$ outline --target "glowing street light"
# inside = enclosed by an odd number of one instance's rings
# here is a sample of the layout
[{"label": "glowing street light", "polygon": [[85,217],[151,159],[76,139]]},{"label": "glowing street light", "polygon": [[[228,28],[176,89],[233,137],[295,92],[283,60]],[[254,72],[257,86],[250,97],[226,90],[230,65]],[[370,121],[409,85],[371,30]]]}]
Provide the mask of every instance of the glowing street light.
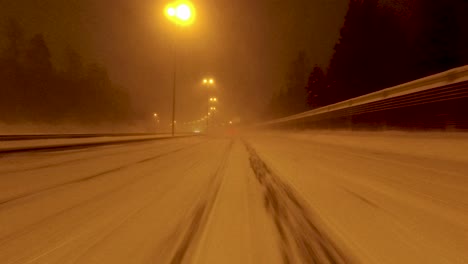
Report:
[{"label": "glowing street light", "polygon": [[175,11],[175,14],[178,18],[179,19],[183,21],[187,21],[191,18],[192,14],[191,8],[186,4],[180,4]]},{"label": "glowing street light", "polygon": [[153,116],[155,119],[158,124],[160,121],[159,117],[157,113],[154,113]]},{"label": "glowing street light", "polygon": [[[208,87],[209,86],[214,86],[215,82],[214,78],[204,78],[203,80],[203,84]],[[214,116],[210,114],[212,113],[211,112],[216,110],[216,108],[212,106],[211,107],[209,103],[208,105],[208,115],[210,116]],[[212,103],[217,102],[217,98],[215,97],[210,97],[208,101]],[[209,123],[207,118],[206,127],[208,131]]]},{"label": "glowing street light", "polygon": [[[195,9],[193,5],[187,0],[175,0],[177,1],[167,4],[165,10],[165,14],[167,18],[178,26],[187,26],[193,23],[195,18]],[[176,53],[177,55],[177,47],[174,48],[174,58],[173,81],[172,120],[171,124],[172,126],[172,137],[175,133],[175,123],[176,125],[175,116],[176,94],[176,79],[177,63],[176,65],[177,58]]]},{"label": "glowing street light", "polygon": [[166,10],[168,16],[170,17],[174,17],[176,14],[176,9],[172,7],[167,8],[167,12]]},{"label": "glowing street light", "polygon": [[195,18],[195,9],[193,5],[193,4],[188,1],[184,0],[181,0],[174,2],[167,5],[165,11],[166,16],[173,22],[181,26],[185,26],[189,25],[193,23]]},{"label": "glowing street light", "polygon": [[203,80],[203,84],[207,86],[209,85],[213,85],[215,82],[216,81],[212,78],[204,78]]}]

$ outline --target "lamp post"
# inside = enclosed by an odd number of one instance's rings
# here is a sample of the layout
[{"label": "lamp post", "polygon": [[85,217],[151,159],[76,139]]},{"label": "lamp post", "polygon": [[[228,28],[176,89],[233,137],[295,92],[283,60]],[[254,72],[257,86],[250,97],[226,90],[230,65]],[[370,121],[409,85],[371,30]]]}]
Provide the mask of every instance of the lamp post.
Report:
[{"label": "lamp post", "polygon": [[[203,85],[207,87],[214,86],[215,82],[214,78],[204,78],[203,81]],[[213,119],[213,115],[211,115],[211,112],[214,110],[211,104],[210,103],[214,103],[215,101],[214,102],[215,98],[217,102],[217,100],[215,97],[211,97],[209,98],[210,104],[209,102],[208,105],[208,115],[212,117]],[[209,123],[209,117],[206,121],[206,128],[208,131]]]},{"label": "lamp post", "polygon": [[157,113],[154,113],[153,116],[155,118],[156,128],[156,133],[159,129],[159,125],[160,121],[159,116]]},{"label": "lamp post", "polygon": [[[187,26],[193,23],[195,16],[195,10],[192,4],[188,1],[182,0],[177,1],[167,5],[165,11],[166,17],[171,21],[176,24],[177,28],[183,26]],[[175,119],[176,97],[176,87],[177,65],[177,41],[175,35],[174,37],[174,53],[173,86],[172,114],[171,131],[173,137],[175,133]],[[177,34],[177,32],[173,34]]]}]

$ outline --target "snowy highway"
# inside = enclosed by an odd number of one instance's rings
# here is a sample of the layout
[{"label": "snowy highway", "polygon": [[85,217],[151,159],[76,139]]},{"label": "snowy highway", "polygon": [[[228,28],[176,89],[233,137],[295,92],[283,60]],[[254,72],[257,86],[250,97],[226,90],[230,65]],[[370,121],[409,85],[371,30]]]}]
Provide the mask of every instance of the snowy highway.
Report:
[{"label": "snowy highway", "polygon": [[0,155],[0,264],[43,263],[52,264],[155,263],[317,263],[468,263],[468,136],[462,134],[341,132],[303,132],[299,133],[259,132],[230,136],[202,136],[45,151],[4,154]]}]

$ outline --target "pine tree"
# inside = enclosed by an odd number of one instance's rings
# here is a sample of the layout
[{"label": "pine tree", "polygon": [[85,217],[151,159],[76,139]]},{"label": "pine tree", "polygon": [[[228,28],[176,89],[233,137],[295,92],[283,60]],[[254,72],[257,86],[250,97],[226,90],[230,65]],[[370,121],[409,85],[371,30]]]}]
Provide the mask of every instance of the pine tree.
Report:
[{"label": "pine tree", "polygon": [[5,48],[2,52],[1,56],[3,61],[9,65],[9,67],[17,67],[19,64],[22,56],[24,45],[24,34],[19,23],[15,20],[10,19],[6,24],[4,32],[5,32]]},{"label": "pine tree", "polygon": [[449,0],[445,1],[420,1],[416,17],[419,21],[420,26],[414,49],[416,55],[415,72],[419,77],[430,75],[462,65],[462,52],[460,51],[462,38],[462,29],[463,25],[459,23],[458,10],[462,4],[457,0]]},{"label": "pine tree", "polygon": [[398,22],[393,11],[380,5],[377,0],[351,0],[339,41],[335,47],[335,52],[330,63],[327,76],[329,89],[326,103],[332,103],[358,96],[398,84],[408,78],[407,70],[410,63],[406,60],[408,53],[408,46],[404,30]]},{"label": "pine tree", "polygon": [[24,42],[24,34],[19,24],[14,20],[9,20],[5,25],[3,38],[5,44],[3,49],[0,54],[0,120],[11,122],[18,118],[21,114],[22,110],[21,104],[23,92],[23,84],[24,76],[21,66],[21,61],[23,56],[25,43]]},{"label": "pine tree", "polygon": [[309,63],[307,55],[305,52],[301,51],[297,56],[292,62],[287,76],[285,88],[286,92],[286,95],[284,99],[285,109],[284,115],[296,113],[301,112],[306,110],[306,99],[307,95],[304,89],[307,83],[307,78],[309,70]]},{"label": "pine tree", "polygon": [[325,91],[327,83],[326,84],[326,79],[325,75],[323,71],[320,67],[316,66],[315,66],[309,77],[307,85],[305,88],[307,92],[307,103],[311,108],[315,108],[321,106],[323,102],[324,91]]},{"label": "pine tree", "polygon": [[[63,109],[57,109],[55,106],[56,100],[54,100],[56,97],[54,69],[51,60],[51,55],[43,36],[40,34],[36,34],[30,39],[26,48],[23,62],[23,66],[25,74],[25,78],[23,82],[23,90],[24,94],[20,103],[22,104],[24,118],[30,120],[42,120],[51,121],[61,114],[60,111]],[[59,98],[58,100],[63,100],[66,98]]]},{"label": "pine tree", "polygon": [[51,59],[51,55],[46,43],[42,35],[43,34],[37,34],[30,40],[29,45],[26,51],[25,58],[25,68],[30,71],[37,75],[43,75],[47,74],[48,75],[52,73],[53,69]]},{"label": "pine tree", "polygon": [[85,67],[83,63],[82,58],[80,54],[74,50],[70,48],[68,48],[66,52],[65,59],[65,73],[69,79],[74,80],[79,80],[83,78],[85,74]]}]

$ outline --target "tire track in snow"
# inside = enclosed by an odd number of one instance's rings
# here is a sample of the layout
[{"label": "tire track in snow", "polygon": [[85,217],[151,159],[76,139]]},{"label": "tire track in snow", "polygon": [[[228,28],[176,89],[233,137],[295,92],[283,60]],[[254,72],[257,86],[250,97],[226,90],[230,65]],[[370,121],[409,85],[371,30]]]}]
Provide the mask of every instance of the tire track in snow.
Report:
[{"label": "tire track in snow", "polygon": [[[84,157],[67,160],[59,162],[50,163],[42,165],[31,167],[19,169],[1,170],[0,173],[5,175],[11,173],[23,172],[32,171],[51,168],[66,165],[84,161],[93,160],[93,159],[102,157],[102,153],[92,155],[88,155]],[[144,148],[132,150],[132,153],[139,152],[143,152],[160,148],[162,146],[152,146]],[[115,156],[123,154],[128,154],[128,151],[123,150],[120,150],[104,154],[106,157]],[[142,145],[146,144],[144,141],[143,143],[138,143]],[[138,144],[134,143],[135,147]],[[88,149],[83,150],[87,151]],[[76,153],[77,151],[72,152]],[[57,152],[56,154],[61,152]],[[0,157],[1,159],[1,154]]]},{"label": "tire track in snow", "polygon": [[304,202],[300,200],[296,193],[276,175],[272,171],[259,156],[255,150],[244,140],[245,146],[249,154],[250,165],[258,181],[264,188],[264,192],[265,206],[268,212],[272,217],[280,238],[280,248],[284,263],[308,263],[323,264],[334,263],[338,264],[345,263],[355,263],[352,259],[344,254],[344,252],[338,248],[328,235],[315,223],[311,212],[307,207]]},{"label": "tire track in snow", "polygon": [[182,147],[174,150],[159,154],[128,164],[126,164],[88,176],[80,178],[65,182],[54,184],[47,187],[29,192],[23,193],[10,197],[5,198],[2,200],[0,200],[0,208],[5,205],[21,199],[23,199],[37,195],[52,190],[62,187],[92,180],[101,177],[109,175],[121,170],[144,163],[152,161],[168,155],[173,154],[200,144],[201,143],[197,143],[186,147]]},{"label": "tire track in snow", "polygon": [[[208,223],[218,196],[221,184],[222,184],[224,173],[232,148],[234,142],[231,140],[226,150],[223,155],[219,166],[212,176],[213,180],[207,189],[204,196],[202,197],[192,215],[189,226],[183,235],[181,241],[175,250],[170,262],[172,264],[180,264],[189,262],[187,259],[196,244],[200,242],[204,228]],[[176,230],[176,233],[180,233],[180,230]]]}]

